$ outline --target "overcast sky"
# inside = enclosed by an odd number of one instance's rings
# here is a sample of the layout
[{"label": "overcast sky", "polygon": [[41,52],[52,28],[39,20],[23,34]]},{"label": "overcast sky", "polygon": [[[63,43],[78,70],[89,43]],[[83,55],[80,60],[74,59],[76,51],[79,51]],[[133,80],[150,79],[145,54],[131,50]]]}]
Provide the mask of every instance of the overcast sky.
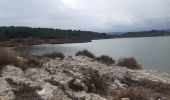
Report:
[{"label": "overcast sky", "polygon": [[170,29],[170,0],[0,0],[0,26],[20,26],[43,27],[48,27],[66,29],[75,29],[95,31],[102,32],[109,32],[114,31],[112,32],[123,31],[138,31],[142,30],[163,29]]}]

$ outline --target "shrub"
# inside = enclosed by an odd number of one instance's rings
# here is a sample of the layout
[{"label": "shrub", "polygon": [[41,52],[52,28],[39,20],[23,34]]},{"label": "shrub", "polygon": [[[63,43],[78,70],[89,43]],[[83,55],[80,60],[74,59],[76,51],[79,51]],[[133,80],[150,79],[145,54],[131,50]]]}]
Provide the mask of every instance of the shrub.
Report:
[{"label": "shrub", "polygon": [[54,59],[58,57],[59,58],[64,59],[65,58],[64,54],[58,52],[54,52],[56,53],[45,54],[40,57],[46,57]]},{"label": "shrub", "polygon": [[28,62],[27,63],[32,66],[42,66],[43,62],[37,58],[33,56],[31,56],[27,58]]},{"label": "shrub", "polygon": [[86,56],[90,58],[95,59],[95,55],[90,52],[87,50],[82,50],[84,51],[79,51],[74,55],[78,56],[81,55]]},{"label": "shrub", "polygon": [[35,86],[36,87],[32,87],[28,84],[19,82],[20,83],[16,82],[15,82],[11,79],[8,78],[6,79],[7,81],[10,85],[11,86],[17,89],[15,90],[13,90],[13,91],[15,95],[15,100],[43,100],[36,92],[36,90],[42,90],[42,88]]},{"label": "shrub", "polygon": [[41,60],[39,56],[30,55],[29,53],[19,53],[19,56],[24,58],[25,60],[26,61],[22,62],[20,68],[24,71],[28,69],[29,68],[34,68],[38,67],[38,68],[42,66],[43,65],[43,61]]},{"label": "shrub", "polygon": [[131,57],[132,58],[122,58],[118,60],[117,65],[117,66],[121,66],[126,67],[130,69],[141,69],[141,65],[138,64],[135,58]]},{"label": "shrub", "polygon": [[19,61],[15,55],[9,52],[4,50],[5,49],[0,49],[0,66],[2,66],[12,64],[16,66],[19,66],[20,62]]},{"label": "shrub", "polygon": [[74,90],[75,91],[80,92],[78,91],[83,91],[84,89],[85,88],[81,85],[75,84],[76,79],[75,78],[73,79],[69,82],[69,88]]},{"label": "shrub", "polygon": [[115,63],[115,59],[114,61],[111,57],[104,55],[101,56],[96,58],[97,60],[97,61],[107,64],[114,64]]},{"label": "shrub", "polygon": [[82,72],[86,77],[86,80],[84,82],[88,88],[88,91],[87,92],[100,94],[101,95],[105,95],[107,93],[108,87],[109,86],[106,79],[107,79],[104,75],[100,75],[99,71],[91,69],[91,68],[87,69],[83,69]]},{"label": "shrub", "polygon": [[117,93],[115,97],[113,97],[113,100],[121,100],[123,98],[129,98],[131,100],[151,100],[149,98],[145,93],[141,87],[135,87],[137,88],[132,87],[128,89],[119,90],[119,92]]}]

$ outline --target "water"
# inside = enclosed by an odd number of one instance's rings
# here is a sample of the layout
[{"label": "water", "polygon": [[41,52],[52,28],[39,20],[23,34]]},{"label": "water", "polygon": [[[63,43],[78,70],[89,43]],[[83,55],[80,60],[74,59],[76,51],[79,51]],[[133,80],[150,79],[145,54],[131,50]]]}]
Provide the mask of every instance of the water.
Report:
[{"label": "water", "polygon": [[144,66],[143,67],[144,69],[148,69],[159,70],[165,72],[170,73],[170,37],[147,37],[143,38],[125,38],[117,39],[97,40],[93,40],[92,42],[86,43],[82,43],[62,44],[48,44],[31,46],[23,47],[19,47],[15,48],[16,51],[25,52],[27,52],[33,54],[39,54],[55,52],[61,52],[68,56],[69,55],[74,55],[77,51],[85,49],[89,50],[97,56],[103,55],[104,54],[113,57],[113,59],[118,59],[122,57],[135,57],[140,64]]}]

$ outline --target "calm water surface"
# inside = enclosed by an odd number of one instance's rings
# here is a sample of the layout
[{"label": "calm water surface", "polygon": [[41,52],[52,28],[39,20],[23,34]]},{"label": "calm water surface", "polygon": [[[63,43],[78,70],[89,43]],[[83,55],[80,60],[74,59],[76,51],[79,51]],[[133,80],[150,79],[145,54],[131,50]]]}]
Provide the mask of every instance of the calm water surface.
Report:
[{"label": "calm water surface", "polygon": [[103,54],[113,57],[113,59],[118,59],[122,57],[135,57],[140,64],[144,66],[142,67],[145,69],[150,69],[159,70],[165,72],[170,73],[170,37],[147,37],[143,38],[128,38],[116,39],[98,40],[94,40],[91,42],[87,43],[83,43],[63,44],[48,44],[31,46],[23,47],[18,47],[13,49],[20,52],[27,52],[33,54],[41,54],[55,52],[61,52],[68,56],[69,55],[74,55],[77,51],[81,50],[86,49],[90,51],[96,55],[99,56]]}]

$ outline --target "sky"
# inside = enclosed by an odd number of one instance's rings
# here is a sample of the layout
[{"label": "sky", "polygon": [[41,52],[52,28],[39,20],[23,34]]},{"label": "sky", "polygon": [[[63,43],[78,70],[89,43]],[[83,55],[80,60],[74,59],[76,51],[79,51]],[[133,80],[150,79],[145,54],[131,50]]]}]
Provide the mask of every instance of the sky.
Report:
[{"label": "sky", "polygon": [[18,26],[41,27],[53,28],[68,29],[75,29],[92,31],[101,32],[117,32],[134,31],[138,31],[158,29],[170,29],[170,0],[0,0],[0,26]]}]

